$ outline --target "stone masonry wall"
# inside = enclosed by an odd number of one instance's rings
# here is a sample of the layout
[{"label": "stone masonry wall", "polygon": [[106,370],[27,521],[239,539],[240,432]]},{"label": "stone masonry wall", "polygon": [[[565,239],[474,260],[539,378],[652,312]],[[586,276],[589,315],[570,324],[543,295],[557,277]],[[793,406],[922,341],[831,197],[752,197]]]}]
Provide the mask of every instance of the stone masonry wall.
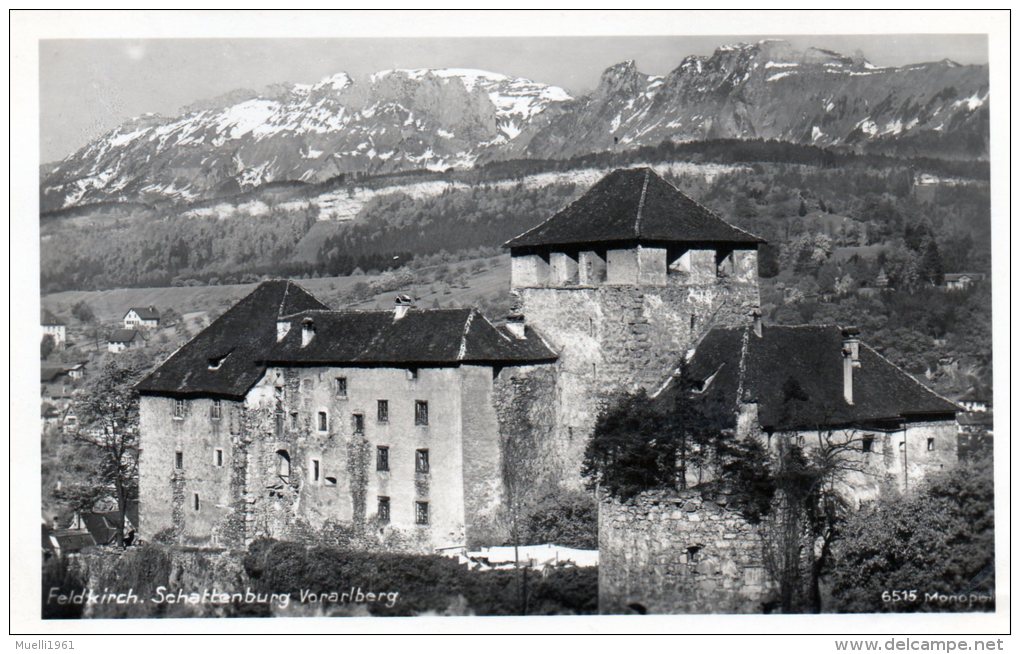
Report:
[{"label": "stone masonry wall", "polygon": [[758,285],[739,278],[715,278],[703,283],[696,283],[680,272],[668,276],[666,286],[613,286],[558,288],[520,288],[516,290],[526,322],[540,332],[559,354],[557,391],[559,409],[556,438],[565,443],[575,443],[564,471],[564,481],[569,485],[580,486],[579,471],[587,438],[591,433],[599,410],[614,392],[642,388],[652,393],[666,380],[689,350],[712,326],[732,326],[749,323],[751,310],[759,305]]},{"label": "stone masonry wall", "polygon": [[727,508],[725,496],[703,498],[696,490],[682,492],[650,491],[624,503],[604,497],[599,506],[599,605],[601,613],[630,613],[641,610],[656,614],[717,613],[761,613],[770,595],[770,587],[762,558],[762,545],[756,529],[738,513]]}]

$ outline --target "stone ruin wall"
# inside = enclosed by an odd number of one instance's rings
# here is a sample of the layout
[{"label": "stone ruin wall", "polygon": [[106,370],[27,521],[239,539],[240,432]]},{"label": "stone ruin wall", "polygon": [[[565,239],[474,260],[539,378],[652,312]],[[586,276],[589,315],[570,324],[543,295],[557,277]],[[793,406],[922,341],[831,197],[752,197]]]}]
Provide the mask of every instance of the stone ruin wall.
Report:
[{"label": "stone ruin wall", "polygon": [[703,498],[697,490],[681,491],[650,491],[624,502],[603,497],[599,506],[599,605],[601,613],[615,614],[641,612],[657,614],[725,613],[761,613],[771,594],[771,586],[763,562],[761,541],[756,528],[735,511],[727,508],[725,495]]}]

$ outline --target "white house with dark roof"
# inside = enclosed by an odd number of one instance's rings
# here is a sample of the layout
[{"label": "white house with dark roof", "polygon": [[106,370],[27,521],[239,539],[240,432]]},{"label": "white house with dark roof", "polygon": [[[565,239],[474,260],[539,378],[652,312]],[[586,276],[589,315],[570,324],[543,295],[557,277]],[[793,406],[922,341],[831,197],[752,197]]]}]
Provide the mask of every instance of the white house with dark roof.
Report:
[{"label": "white house with dark roof", "polygon": [[160,314],[153,305],[148,307],[131,307],[124,316],[122,321],[124,330],[134,330],[155,329],[159,327],[160,323]]}]

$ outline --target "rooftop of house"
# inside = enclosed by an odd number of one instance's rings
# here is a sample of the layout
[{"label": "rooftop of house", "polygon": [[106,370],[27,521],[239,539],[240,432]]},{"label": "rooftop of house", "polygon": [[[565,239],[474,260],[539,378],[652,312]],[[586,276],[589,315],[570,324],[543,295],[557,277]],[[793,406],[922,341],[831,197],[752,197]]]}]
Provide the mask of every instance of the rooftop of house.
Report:
[{"label": "rooftop of house", "polygon": [[[867,424],[922,418],[951,418],[960,408],[932,391],[862,342],[859,347],[860,367],[853,368],[853,405],[844,400],[843,349],[844,337],[840,326],[800,326],[762,326],[760,338],[752,328],[713,328],[697,346],[688,366],[689,377],[705,384],[701,393],[735,407],[737,401],[758,403],[758,421],[762,428],[776,431]],[[664,400],[677,397],[679,382],[672,380],[658,396]]]},{"label": "rooftop of house", "polygon": [[[241,399],[260,378],[268,365],[352,365],[371,366],[458,365],[464,363],[515,363],[548,361],[557,358],[534,332],[528,332],[525,339],[517,339],[504,329],[496,327],[474,309],[408,310],[399,320],[394,311],[333,311],[293,282],[279,280],[262,283],[169,358],[136,386],[141,393],[180,396],[208,396]],[[308,319],[315,334],[311,341],[302,347],[302,333]],[[277,341],[277,325],[280,320],[291,324],[286,336]]]},{"label": "rooftop of house", "polygon": [[70,368],[64,366],[42,365],[41,368],[41,382],[44,383],[52,382],[61,376],[66,375]]},{"label": "rooftop of house", "polygon": [[[399,320],[393,311],[308,311],[291,316],[293,327],[284,338],[266,353],[265,362],[273,364],[429,364],[532,362],[555,360],[556,356],[533,331],[527,330],[525,339],[518,339],[504,329],[495,326],[477,310],[468,308],[423,310],[410,308]],[[302,345],[302,332],[307,322],[314,330],[314,338],[306,345]]]},{"label": "rooftop of house", "polygon": [[544,222],[507,242],[504,247],[515,248],[574,245],[598,242],[660,242],[725,243],[748,246],[764,243],[763,239],[731,225],[715,214],[680,191],[649,168],[618,169],[603,178],[578,199]]},{"label": "rooftop of house", "polygon": [[126,312],[125,316],[131,312],[135,312],[138,317],[143,320],[160,320],[160,315],[153,305],[149,307],[132,307]]},{"label": "rooftop of house", "polygon": [[135,338],[139,337],[139,333],[135,330],[131,329],[117,329],[112,332],[108,338],[108,342],[113,343],[131,343]]}]

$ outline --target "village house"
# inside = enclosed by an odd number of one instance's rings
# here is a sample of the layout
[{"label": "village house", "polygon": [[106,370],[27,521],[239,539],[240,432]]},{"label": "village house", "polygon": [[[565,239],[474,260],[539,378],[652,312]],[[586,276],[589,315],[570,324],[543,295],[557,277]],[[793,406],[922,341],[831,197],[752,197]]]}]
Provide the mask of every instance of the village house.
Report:
[{"label": "village house", "polygon": [[946,273],[943,277],[943,288],[948,291],[960,291],[968,289],[974,284],[985,279],[986,276],[982,273],[963,272],[965,273]]},{"label": "village house", "polygon": [[66,325],[63,321],[49,314],[45,311],[42,318],[42,328],[43,336],[49,335],[53,339],[54,349],[59,350],[63,349],[66,343]]},{"label": "village house", "polygon": [[[405,296],[389,311],[333,311],[291,281],[263,282],[140,383],[140,536],[196,545],[240,546],[262,536],[419,552],[504,544],[507,537],[507,507],[547,481],[579,489],[584,451],[600,411],[618,391],[644,389],[666,402],[681,361],[702,378],[704,393],[720,393],[734,409],[725,433],[764,439],[806,438],[822,431],[852,435],[859,458],[875,473],[848,480],[847,492],[860,501],[909,488],[928,472],[955,462],[955,405],[937,396],[860,341],[856,330],[831,326],[789,327],[761,325],[756,253],[763,240],[722,220],[645,167],[611,172],[571,205],[509,242],[513,309],[502,327],[472,309],[419,309]],[[600,595],[609,611],[637,602],[654,610],[686,611],[704,606],[665,582],[645,584],[657,560],[697,547],[693,560],[721,561],[715,538],[684,546],[685,534],[638,506],[600,503]],[[727,563],[726,596],[711,601],[745,611],[762,586],[747,543]],[[792,405],[782,394],[797,386]],[[657,597],[639,596],[647,586]]]},{"label": "village house", "polygon": [[123,318],[123,328],[127,330],[157,329],[160,324],[160,314],[153,305],[148,307],[133,307],[128,310]]},{"label": "village house", "polygon": [[107,350],[111,353],[119,353],[125,350],[144,346],[144,339],[142,335],[139,331],[132,329],[117,329],[112,332],[107,340]]}]

